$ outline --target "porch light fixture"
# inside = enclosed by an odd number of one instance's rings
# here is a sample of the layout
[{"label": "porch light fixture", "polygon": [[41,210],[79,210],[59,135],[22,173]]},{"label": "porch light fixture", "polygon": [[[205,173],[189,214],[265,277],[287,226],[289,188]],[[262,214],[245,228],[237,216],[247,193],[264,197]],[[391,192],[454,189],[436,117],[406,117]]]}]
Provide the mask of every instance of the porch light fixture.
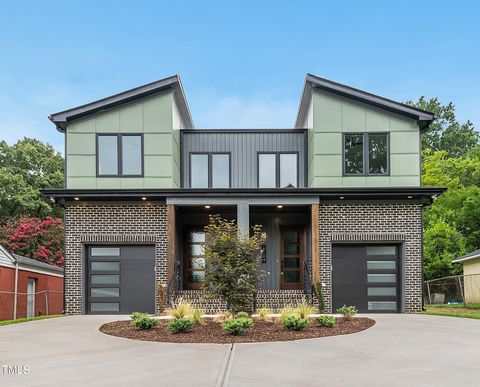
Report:
[{"label": "porch light fixture", "polygon": [[74,197],[75,202],[76,201],[79,201],[81,199],[78,197]]},{"label": "porch light fixture", "polygon": [[340,196],[339,199],[342,200],[344,199],[344,196]]},{"label": "porch light fixture", "polygon": [[412,199],[414,197],[410,195],[409,194],[408,199]]},{"label": "porch light fixture", "polygon": [[147,199],[147,197],[142,197],[141,199],[144,201],[148,200]]},{"label": "porch light fixture", "polygon": [[205,205],[205,209],[209,209],[212,207],[209,205]]},{"label": "porch light fixture", "polygon": [[279,209],[282,209],[283,207],[283,205],[277,205],[278,210]]}]

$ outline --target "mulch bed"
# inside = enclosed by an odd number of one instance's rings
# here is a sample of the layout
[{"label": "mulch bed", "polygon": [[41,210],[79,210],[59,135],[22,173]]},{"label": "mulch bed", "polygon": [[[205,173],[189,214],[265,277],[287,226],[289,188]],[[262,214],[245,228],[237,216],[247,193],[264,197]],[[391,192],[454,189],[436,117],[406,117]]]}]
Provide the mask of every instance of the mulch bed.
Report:
[{"label": "mulch bed", "polygon": [[216,343],[220,344],[239,343],[265,342],[280,341],[288,341],[349,334],[359,332],[367,329],[374,325],[375,321],[369,318],[361,317],[356,317],[351,321],[347,321],[342,318],[337,318],[335,327],[329,328],[318,326],[313,319],[309,326],[303,331],[293,331],[285,330],[281,324],[271,322],[255,321],[253,325],[244,336],[235,336],[225,333],[221,328],[219,322],[207,321],[205,325],[195,325],[190,332],[172,334],[168,332],[167,327],[168,322],[162,320],[157,327],[150,330],[138,330],[133,327],[130,321],[118,321],[104,324],[100,327],[100,331],[106,334],[120,337],[146,341],[166,342],[177,343]]}]

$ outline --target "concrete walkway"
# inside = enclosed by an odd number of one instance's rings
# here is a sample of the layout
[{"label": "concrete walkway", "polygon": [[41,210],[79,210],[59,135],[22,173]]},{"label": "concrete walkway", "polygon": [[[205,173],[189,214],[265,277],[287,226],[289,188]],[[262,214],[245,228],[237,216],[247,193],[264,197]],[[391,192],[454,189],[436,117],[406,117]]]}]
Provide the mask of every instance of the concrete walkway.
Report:
[{"label": "concrete walkway", "polygon": [[92,316],[65,317],[0,327],[0,366],[28,366],[29,372],[25,375],[9,375],[6,367],[0,368],[0,386],[143,386],[332,386],[479,386],[478,365],[480,357],[480,320],[417,315],[375,315],[376,325],[366,331],[352,335],[288,342],[232,345],[177,344],[141,342],[107,336],[99,332],[98,328],[103,322],[116,320],[120,317]]}]

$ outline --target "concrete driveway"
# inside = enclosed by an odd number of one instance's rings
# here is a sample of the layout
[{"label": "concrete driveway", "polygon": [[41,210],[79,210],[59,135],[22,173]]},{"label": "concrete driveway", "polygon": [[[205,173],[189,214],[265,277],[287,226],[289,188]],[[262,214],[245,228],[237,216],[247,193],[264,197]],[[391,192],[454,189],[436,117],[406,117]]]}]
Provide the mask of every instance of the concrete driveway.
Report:
[{"label": "concrete driveway", "polygon": [[[97,328],[104,322],[118,319],[118,317],[92,316],[65,317],[0,327],[0,386],[114,386],[227,386],[460,386],[479,386],[478,363],[480,356],[480,321],[476,320],[417,315],[375,315],[376,325],[365,332],[344,336],[279,343],[230,345],[176,344],[141,342],[107,336],[100,333]],[[28,374],[8,375],[13,370],[2,366],[28,366]]]}]

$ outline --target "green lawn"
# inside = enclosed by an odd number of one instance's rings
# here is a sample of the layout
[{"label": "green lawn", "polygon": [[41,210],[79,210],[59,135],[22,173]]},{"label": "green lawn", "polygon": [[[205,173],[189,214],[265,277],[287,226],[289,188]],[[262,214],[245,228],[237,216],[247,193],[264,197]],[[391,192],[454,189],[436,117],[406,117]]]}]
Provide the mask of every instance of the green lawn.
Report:
[{"label": "green lawn", "polygon": [[447,304],[443,305],[426,305],[426,312],[420,312],[420,314],[455,317],[465,318],[480,319],[480,304],[467,304],[469,305],[460,304],[450,305]]},{"label": "green lawn", "polygon": [[62,315],[50,315],[48,316],[43,316],[28,318],[21,318],[14,320],[6,320],[0,321],[0,326],[2,326],[20,323],[31,321],[46,319],[60,317],[64,316]]}]

